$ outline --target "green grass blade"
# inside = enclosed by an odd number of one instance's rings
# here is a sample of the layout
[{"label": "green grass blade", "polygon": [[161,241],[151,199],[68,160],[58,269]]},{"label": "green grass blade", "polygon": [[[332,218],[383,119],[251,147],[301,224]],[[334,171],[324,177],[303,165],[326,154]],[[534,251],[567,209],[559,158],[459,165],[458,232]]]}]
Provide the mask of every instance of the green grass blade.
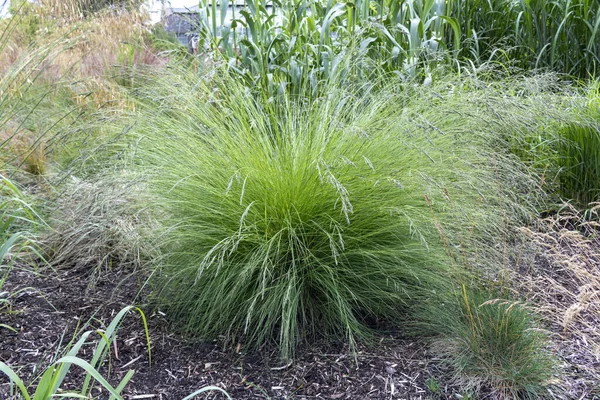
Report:
[{"label": "green grass blade", "polygon": [[[118,391],[109,384],[92,365],[85,361],[77,357],[69,356],[65,356],[56,361],[54,364],[55,365],[63,363],[72,364],[76,365],[80,367],[86,372],[86,376],[92,377],[96,381],[100,384],[113,395],[116,400],[123,400]],[[83,389],[81,393],[84,393]]]},{"label": "green grass blade", "polygon": [[0,372],[6,375],[12,383],[16,384],[25,400],[29,400],[31,399],[23,382],[13,370],[7,365],[3,362],[0,361]]},{"label": "green grass blade", "polygon": [[[133,370],[129,370],[125,376],[118,385],[115,390],[120,394],[124,389],[131,379],[135,373],[135,371]],[[118,400],[113,396],[115,395],[111,395],[109,399],[110,400]]]}]

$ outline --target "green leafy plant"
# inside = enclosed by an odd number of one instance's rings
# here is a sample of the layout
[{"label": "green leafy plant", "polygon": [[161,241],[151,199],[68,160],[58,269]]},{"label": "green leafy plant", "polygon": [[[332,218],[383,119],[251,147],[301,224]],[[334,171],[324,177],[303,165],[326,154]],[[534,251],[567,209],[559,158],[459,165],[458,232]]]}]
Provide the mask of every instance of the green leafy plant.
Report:
[{"label": "green leafy plant", "polygon": [[461,48],[455,47],[466,58],[485,61],[494,56],[499,47],[508,57],[501,59],[525,69],[538,68],[548,68],[555,71],[583,78],[588,78],[596,74],[600,65],[600,4],[592,0],[553,1],[547,0],[515,1],[505,0],[469,0],[465,1],[447,1],[447,14],[458,21],[458,26],[462,33]]},{"label": "green leafy plant", "polygon": [[430,376],[426,381],[425,383],[427,387],[433,394],[438,395],[440,394],[441,389],[438,382],[437,381],[433,376]]},{"label": "green leafy plant", "polygon": [[[355,48],[385,71],[395,71],[404,78],[423,77],[439,60],[451,58],[446,52],[447,32],[453,32],[454,45],[459,46],[460,36],[458,22],[445,14],[445,0],[379,1],[331,2],[296,0],[282,1],[250,0],[239,10],[228,1],[221,2],[219,8],[215,2],[201,1],[200,19],[202,23],[201,40],[209,44],[217,59],[224,58],[232,69],[249,78],[252,82],[275,92],[289,86],[293,92],[308,82],[313,84],[335,73],[336,65],[342,60],[348,47]],[[365,63],[362,68],[364,74],[368,74],[371,63]]]},{"label": "green leafy plant", "polygon": [[591,203],[600,201],[600,124],[596,123],[588,124],[581,123],[568,125],[561,129],[559,133],[560,139],[557,143],[557,166],[559,170],[558,178],[559,190],[562,197],[572,201],[578,208],[585,208]]},{"label": "green leafy plant", "polygon": [[[131,369],[116,387],[112,386],[98,371],[110,348],[112,342],[123,319],[129,311],[134,310],[140,313],[143,321],[148,347],[148,356],[150,361],[150,346],[148,330],[144,313],[138,308],[129,306],[121,310],[111,322],[105,331],[98,331],[101,337],[93,353],[92,360],[88,362],[76,356],[93,331],[88,331],[82,334],[81,338],[70,348],[66,355],[58,359],[44,371],[38,381],[34,392],[30,393],[26,385],[12,368],[0,361],[0,372],[7,376],[12,384],[16,386],[19,395],[26,400],[38,400],[51,399],[58,395],[68,395],[81,398],[88,398],[96,381],[110,393],[110,400],[121,400],[122,396],[120,394],[135,372]],[[62,392],[60,388],[72,365],[78,366],[85,371],[84,380],[80,389],[76,391]]]},{"label": "green leafy plant", "polygon": [[[44,223],[28,202],[26,197],[17,185],[0,174],[0,311],[10,310],[12,297],[16,294],[2,290],[9,275],[14,267],[16,260],[20,257],[20,253],[25,252],[39,256],[36,246],[37,242],[31,232],[37,230],[38,226]],[[2,328],[13,329],[5,324],[0,324]]]},{"label": "green leafy plant", "polygon": [[[0,362],[0,372],[10,379],[11,386],[11,398],[27,400],[48,400],[58,397],[83,398],[91,398],[91,392],[96,383],[100,385],[110,393],[109,400],[123,400],[122,393],[134,374],[134,370],[129,370],[117,386],[112,386],[101,374],[99,370],[108,354],[110,347],[125,316],[131,311],[137,311],[142,318],[148,349],[148,359],[151,364],[150,339],[145,314],[137,307],[129,306],[122,309],[114,318],[104,331],[100,330],[96,331],[101,337],[93,352],[92,360],[89,362],[77,356],[81,348],[88,343],[88,338],[95,331],[87,331],[83,333],[78,341],[72,345],[66,354],[55,361],[42,372],[35,385],[35,389],[32,393],[29,388],[13,369],[3,362]],[[85,372],[80,389],[74,390],[62,390],[61,386],[67,377],[72,366],[80,367]],[[227,398],[231,399],[227,392],[217,386],[206,386],[185,397],[183,400],[190,400],[202,393],[210,391],[216,391],[224,394]]]}]

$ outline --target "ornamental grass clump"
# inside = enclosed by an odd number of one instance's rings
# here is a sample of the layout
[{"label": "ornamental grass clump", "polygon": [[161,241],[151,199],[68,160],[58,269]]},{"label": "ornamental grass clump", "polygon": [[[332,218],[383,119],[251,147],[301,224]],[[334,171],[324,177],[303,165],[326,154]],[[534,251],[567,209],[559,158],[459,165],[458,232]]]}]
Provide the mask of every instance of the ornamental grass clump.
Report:
[{"label": "ornamental grass clump", "polygon": [[543,398],[546,386],[556,382],[557,364],[549,349],[548,334],[539,328],[536,317],[527,306],[519,302],[503,299],[501,295],[493,290],[478,288],[468,288],[463,286],[462,290],[444,302],[432,303],[431,308],[426,310],[424,320],[429,320],[426,330],[437,335],[433,348],[453,369],[455,378],[461,387],[477,389],[484,387],[492,391],[494,398],[508,398],[531,399]]},{"label": "ornamental grass clump", "polygon": [[50,263],[58,268],[71,268],[88,271],[92,282],[113,268],[119,268],[123,270],[134,271],[156,254],[147,238],[147,232],[155,227],[153,221],[140,205],[144,203],[141,187],[143,183],[120,171],[120,178],[112,177],[108,179],[96,178],[80,179],[73,177],[68,181],[64,182],[48,209],[50,227],[41,235],[40,241]]},{"label": "ornamental grass clump", "polygon": [[[221,69],[210,81],[184,74],[152,79],[153,86],[136,90],[140,102],[133,157],[135,167],[146,175],[148,187],[155,199],[153,209],[164,228],[157,235],[163,256],[158,260],[151,279],[158,303],[176,325],[196,338],[226,337],[256,348],[269,342],[279,345],[282,357],[289,357],[302,340],[317,337],[336,338],[353,345],[357,339],[369,338],[373,321],[397,322],[406,318],[408,305],[443,288],[453,268],[456,252],[471,260],[468,243],[502,214],[503,190],[511,190],[517,172],[506,172],[507,182],[501,186],[503,159],[488,152],[483,145],[494,141],[472,128],[474,117],[469,122],[431,107],[438,99],[426,91],[419,97],[391,83],[376,91],[366,84],[354,89],[332,82],[321,97],[255,96],[241,81]],[[464,99],[453,100],[453,94],[445,94],[456,105],[464,104]]]}]

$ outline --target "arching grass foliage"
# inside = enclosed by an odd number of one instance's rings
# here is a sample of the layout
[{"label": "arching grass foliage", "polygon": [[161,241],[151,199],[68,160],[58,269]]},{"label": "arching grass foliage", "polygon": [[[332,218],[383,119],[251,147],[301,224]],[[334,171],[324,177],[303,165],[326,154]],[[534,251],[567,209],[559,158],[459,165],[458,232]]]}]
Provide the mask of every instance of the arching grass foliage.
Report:
[{"label": "arching grass foliage", "polygon": [[369,338],[372,321],[398,322],[407,317],[407,305],[444,288],[456,260],[477,265],[482,236],[492,248],[503,220],[527,213],[527,206],[518,206],[515,185],[525,185],[529,182],[508,156],[490,151],[501,138],[493,124],[484,123],[490,116],[483,107],[472,107],[471,113],[460,114],[470,108],[466,95],[455,95],[466,88],[443,85],[430,90],[384,83],[345,86],[332,78],[322,97],[256,96],[237,78],[220,69],[211,80],[204,80],[182,73],[162,79],[154,78],[152,86],[138,91],[140,113],[134,135],[134,166],[147,177],[149,190],[155,198],[154,211],[165,228],[156,234],[164,255],[157,263],[151,280],[159,302],[176,324],[193,336],[207,338],[223,335],[255,347],[268,343],[279,344],[282,357],[290,357],[298,344],[310,337],[336,337],[351,344],[358,338]]}]

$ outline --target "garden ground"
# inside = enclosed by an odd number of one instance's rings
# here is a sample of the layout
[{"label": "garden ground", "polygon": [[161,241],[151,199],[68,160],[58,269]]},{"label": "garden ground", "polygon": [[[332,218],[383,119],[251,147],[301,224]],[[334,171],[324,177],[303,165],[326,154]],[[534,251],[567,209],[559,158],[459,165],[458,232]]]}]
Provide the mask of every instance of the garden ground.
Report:
[{"label": "garden ground", "polygon": [[[393,333],[384,336],[376,347],[359,347],[355,358],[347,349],[321,343],[301,350],[297,359],[289,364],[276,364],[277,353],[245,354],[244,345],[228,348],[217,342],[191,344],[169,331],[164,313],[147,314],[152,346],[152,365],[148,363],[146,343],[142,321],[136,314],[127,317],[112,348],[104,374],[118,380],[131,368],[137,371],[125,391],[127,399],[180,399],[202,386],[214,385],[224,388],[235,399],[415,399],[458,398],[467,394],[450,385],[448,373],[421,339],[401,338]],[[578,231],[568,228],[563,220],[551,219],[537,229],[523,228],[524,242],[517,249],[512,271],[521,283],[520,295],[530,301],[544,318],[544,326],[552,332],[552,345],[559,356],[564,373],[564,379],[548,387],[551,397],[566,399],[600,399],[600,350],[598,340],[600,285],[600,242],[593,222]],[[57,350],[71,340],[74,332],[105,327],[121,308],[136,301],[138,282],[133,278],[114,272],[93,287],[89,287],[89,277],[76,269],[39,276],[28,265],[12,270],[4,289],[14,294],[11,313],[0,313],[0,322],[13,327],[17,332],[4,331],[0,349],[0,358],[11,365],[21,367],[21,374],[30,375],[57,357]],[[0,398],[10,398],[8,383],[1,383]],[[68,383],[76,382],[82,377],[76,373],[68,376]],[[211,393],[204,398],[221,398],[221,394]]]},{"label": "garden ground", "polygon": [[[225,388],[234,399],[286,398],[307,399],[376,399],[403,398],[418,399],[428,397],[425,382],[433,365],[428,365],[426,345],[419,341],[398,339],[391,336],[384,338],[376,348],[361,348],[355,358],[344,348],[320,345],[305,349],[300,357],[291,364],[275,364],[276,355],[264,354],[245,355],[243,347],[236,349],[222,347],[219,343],[211,342],[194,345],[188,343],[166,330],[164,316],[158,313],[148,315],[152,350],[152,366],[148,362],[146,343],[142,321],[137,315],[131,314],[126,320],[111,351],[111,378],[121,378],[130,368],[137,371],[125,392],[128,398],[180,399],[202,386],[215,385]],[[11,274],[6,287],[12,292],[18,292],[11,314],[2,316],[2,321],[17,329],[18,333],[3,333],[4,339],[0,345],[0,358],[12,365],[22,366],[24,371],[31,372],[41,360],[48,362],[53,358],[60,343],[68,342],[77,325],[89,321],[91,327],[102,328],[126,305],[131,303],[137,290],[136,281],[114,274],[106,281],[88,289],[88,279],[75,271],[67,271],[41,277],[29,270],[22,269]],[[8,384],[3,384],[0,388],[1,398],[7,398]],[[123,282],[115,289],[110,282]],[[67,379],[76,380],[81,377],[74,374]],[[215,393],[208,398],[222,398]]]}]

